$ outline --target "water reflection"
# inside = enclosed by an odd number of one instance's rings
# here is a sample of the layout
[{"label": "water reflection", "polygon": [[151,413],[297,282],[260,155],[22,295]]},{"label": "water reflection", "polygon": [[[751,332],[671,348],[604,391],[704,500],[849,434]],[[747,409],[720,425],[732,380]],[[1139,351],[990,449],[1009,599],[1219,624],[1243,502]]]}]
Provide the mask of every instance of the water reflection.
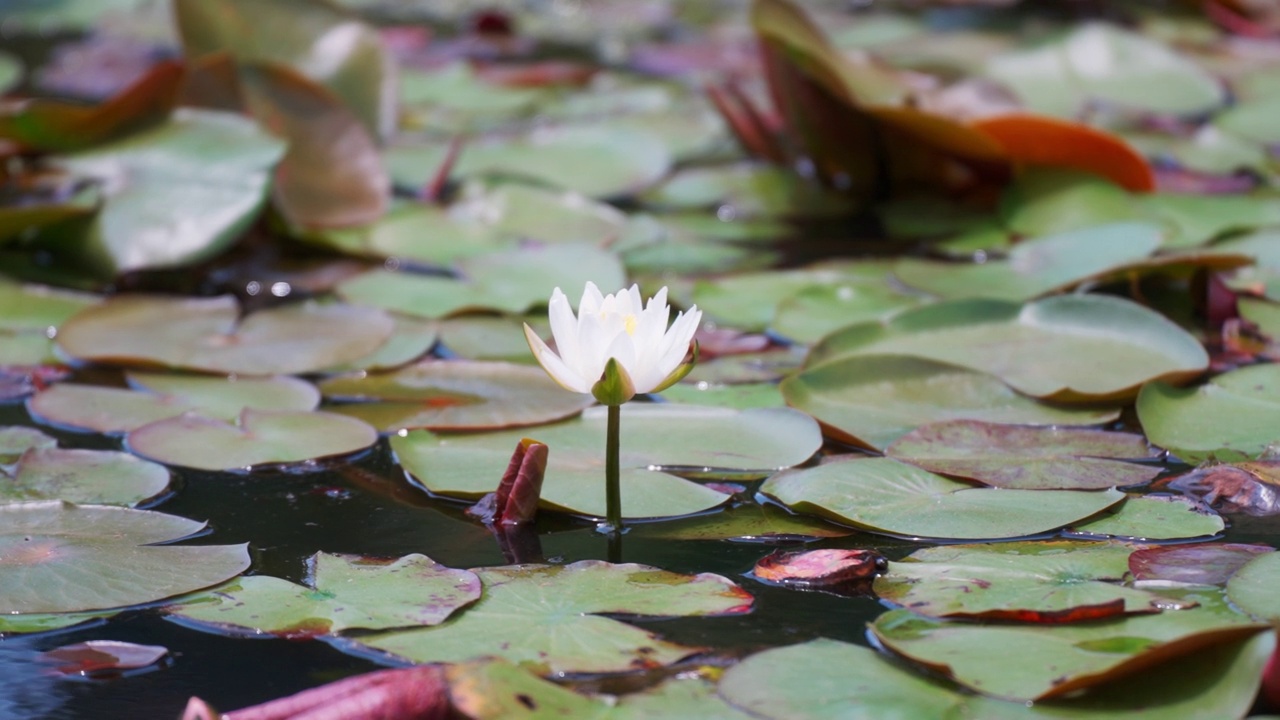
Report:
[{"label": "water reflection", "polygon": [[30,639],[18,638],[0,639],[0,718],[7,720],[29,720],[51,717],[65,700],[65,696],[60,690],[57,678],[45,673],[45,669],[34,660],[39,651]]}]

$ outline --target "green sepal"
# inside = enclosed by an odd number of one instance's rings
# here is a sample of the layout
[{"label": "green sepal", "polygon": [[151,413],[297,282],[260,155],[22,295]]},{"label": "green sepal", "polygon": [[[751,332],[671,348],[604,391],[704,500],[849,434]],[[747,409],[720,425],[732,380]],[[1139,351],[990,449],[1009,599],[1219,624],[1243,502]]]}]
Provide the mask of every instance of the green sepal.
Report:
[{"label": "green sepal", "polygon": [[674,370],[657,386],[649,392],[660,392],[670,387],[681,380],[689,374],[698,361],[699,357],[699,346],[696,340],[692,342],[692,358],[687,362],[681,364]]},{"label": "green sepal", "polygon": [[617,362],[616,358],[609,358],[601,378],[592,386],[592,394],[601,404],[609,406],[617,406],[623,404],[633,398],[636,393],[633,382],[624,368]]}]

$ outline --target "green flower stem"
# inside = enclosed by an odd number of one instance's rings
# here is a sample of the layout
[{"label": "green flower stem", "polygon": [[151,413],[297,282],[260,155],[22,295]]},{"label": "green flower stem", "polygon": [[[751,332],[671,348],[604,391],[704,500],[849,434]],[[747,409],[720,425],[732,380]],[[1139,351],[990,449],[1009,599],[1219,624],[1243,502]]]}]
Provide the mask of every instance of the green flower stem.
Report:
[{"label": "green flower stem", "polygon": [[606,457],[606,517],[610,534],[620,534],[623,528],[620,493],[620,405],[608,405],[607,424]]}]

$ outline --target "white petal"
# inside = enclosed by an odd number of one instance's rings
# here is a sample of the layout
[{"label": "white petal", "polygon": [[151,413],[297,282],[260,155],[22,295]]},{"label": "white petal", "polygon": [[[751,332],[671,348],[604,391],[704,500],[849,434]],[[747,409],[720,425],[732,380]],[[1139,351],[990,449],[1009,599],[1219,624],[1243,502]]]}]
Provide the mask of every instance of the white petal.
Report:
[{"label": "white petal", "polygon": [[[614,358],[626,371],[636,388],[636,392],[646,392],[646,390],[640,390],[638,383],[642,381],[639,376],[642,368],[636,368],[636,351],[631,337],[624,332],[615,336],[607,349],[605,364],[609,358]],[[603,375],[603,366],[601,371]]]},{"label": "white petal", "polygon": [[543,368],[553,380],[566,389],[574,392],[585,393],[590,393],[592,383],[587,383],[584,378],[568,367],[526,323],[524,329],[526,339],[535,357]]},{"label": "white petal", "polygon": [[580,302],[578,310],[578,317],[580,318],[585,314],[598,312],[603,301],[602,294],[596,285],[591,281],[587,281]]},{"label": "white petal", "polygon": [[615,315],[611,324],[609,317],[602,318],[598,312],[579,317],[579,354],[576,366],[577,371],[585,378],[590,378],[594,383],[603,372],[608,357],[608,349],[620,329]]},{"label": "white petal", "polygon": [[687,312],[679,315],[663,338],[655,365],[662,373],[663,378],[677,367],[687,353],[691,342],[701,320],[701,312],[694,306]]},{"label": "white petal", "polygon": [[578,358],[580,354],[578,335],[578,321],[574,316],[568,300],[558,286],[554,291],[548,306],[550,325],[560,359],[571,368],[578,367]]}]

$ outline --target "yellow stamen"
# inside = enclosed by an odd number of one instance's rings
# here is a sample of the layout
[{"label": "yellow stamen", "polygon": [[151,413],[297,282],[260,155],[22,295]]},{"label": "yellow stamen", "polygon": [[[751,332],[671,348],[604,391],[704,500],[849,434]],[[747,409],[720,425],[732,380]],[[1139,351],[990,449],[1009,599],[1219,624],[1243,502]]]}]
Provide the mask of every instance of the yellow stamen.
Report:
[{"label": "yellow stamen", "polygon": [[624,329],[629,336],[633,336],[635,332],[638,320],[634,314],[628,314],[624,320]]}]

